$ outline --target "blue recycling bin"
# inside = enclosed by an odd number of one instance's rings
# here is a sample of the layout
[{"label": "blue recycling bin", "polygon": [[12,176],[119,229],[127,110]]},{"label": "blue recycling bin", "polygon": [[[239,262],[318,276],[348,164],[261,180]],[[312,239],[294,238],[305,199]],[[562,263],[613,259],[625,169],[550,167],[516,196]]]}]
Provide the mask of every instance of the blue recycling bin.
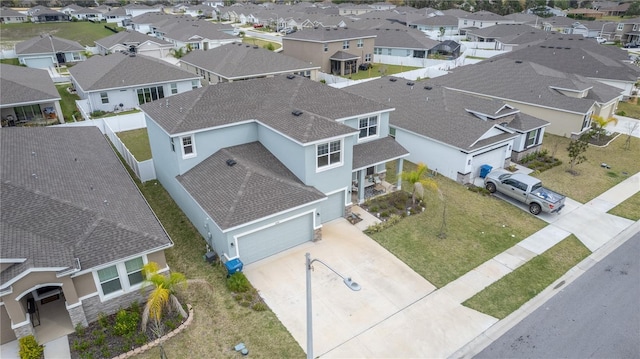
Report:
[{"label": "blue recycling bin", "polygon": [[480,167],[480,176],[481,178],[485,178],[491,171],[492,170],[492,166],[485,164]]},{"label": "blue recycling bin", "polygon": [[235,258],[225,262],[225,266],[227,270],[228,276],[229,276],[237,272],[241,272],[243,268],[243,264],[241,260],[239,258]]}]

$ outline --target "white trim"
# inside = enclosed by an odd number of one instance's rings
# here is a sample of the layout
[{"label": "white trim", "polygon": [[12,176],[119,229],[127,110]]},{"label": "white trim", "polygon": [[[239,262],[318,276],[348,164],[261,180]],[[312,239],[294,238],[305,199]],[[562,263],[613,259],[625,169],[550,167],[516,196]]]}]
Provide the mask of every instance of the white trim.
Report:
[{"label": "white trim", "polygon": [[[140,289],[144,283],[144,279],[141,283],[130,285],[128,281],[128,274],[126,271],[125,262],[134,259],[142,257],[143,262],[143,266],[147,264],[148,260],[146,255],[140,255],[136,256],[130,257],[126,259],[122,259],[118,262],[106,266],[98,267],[94,267],[91,273],[94,279],[94,283],[96,286],[101,302],[103,302]],[[115,266],[118,274],[118,278],[121,288],[111,293],[104,295],[98,272],[101,269],[112,267]]]},{"label": "white trim", "polygon": [[[347,199],[349,196],[349,192],[348,192],[350,188],[349,186],[344,186],[346,187],[343,187],[333,191],[325,193],[326,196],[327,194],[327,197],[336,193],[342,192],[344,195],[345,202],[344,204],[346,207],[347,203]],[[314,217],[314,221],[315,223],[315,219]]]},{"label": "white trim", "polygon": [[[32,287],[27,290],[22,292],[17,296],[16,296],[15,300],[18,301],[27,294],[28,294],[40,288],[50,286],[57,286],[62,288],[63,287],[63,283],[45,283],[43,284],[39,284]],[[40,298],[35,298],[38,299]]]},{"label": "white trim", "polygon": [[11,329],[14,330],[25,325],[30,324],[31,324],[30,316],[29,313],[25,313],[27,320],[24,321],[19,323],[13,324],[12,322],[11,327]]},{"label": "white trim", "polygon": [[78,302],[70,305],[67,305],[67,303],[65,300],[65,306],[67,310],[75,308],[79,306],[82,306],[82,302],[79,298]]},{"label": "white trim", "polygon": [[[410,155],[410,153],[407,153],[407,154],[390,158],[385,160],[382,162],[378,162],[373,164],[369,164],[363,167],[357,168],[353,168],[351,172],[353,173],[358,171],[366,169],[372,166],[375,166],[381,164],[399,159],[401,159]],[[409,133],[411,132],[407,131],[405,132]]]},{"label": "white trim", "polygon": [[16,263],[21,263],[27,260],[25,259],[27,258],[0,258],[0,264],[7,263],[15,264]]},{"label": "white trim", "polygon": [[[195,157],[197,157],[196,147],[195,140],[195,134],[189,134],[191,135],[187,135],[181,136],[179,137],[181,153],[182,155],[182,159],[187,159]],[[186,153],[185,152],[185,145],[183,141],[188,137],[188,139],[189,137],[191,142],[190,146],[192,147],[192,152],[188,154]]]},{"label": "white trim", "polygon": [[[344,138],[342,137],[338,139],[325,141],[315,144],[314,156],[314,160],[315,172],[318,173],[340,167],[344,165],[344,150],[345,152],[344,143]],[[318,145],[324,145],[327,144],[327,150],[328,164],[322,167],[318,167]],[[339,154],[340,152],[340,160],[335,163],[330,163],[331,153],[331,146],[332,142],[336,142],[339,141],[340,147]]]},{"label": "white trim", "polygon": [[[251,221],[222,231],[223,234],[244,227],[257,223],[268,220],[271,218],[281,215],[288,212],[293,212],[300,208],[308,206],[314,205],[328,199],[325,197],[318,200],[311,202],[283,211]],[[213,224],[215,222],[212,220]]]},{"label": "white trim", "polygon": [[42,268],[32,268],[21,273],[15,277],[8,281],[4,283],[3,284],[0,288],[1,289],[3,289],[9,286],[23,278],[32,273],[45,272],[57,272],[64,269],[68,268],[69,267],[51,268],[44,267]]},{"label": "white trim", "polygon": [[97,290],[96,291],[96,292],[83,296],[78,298],[79,302],[82,302],[84,300],[92,298],[92,297],[99,296],[99,294]]}]

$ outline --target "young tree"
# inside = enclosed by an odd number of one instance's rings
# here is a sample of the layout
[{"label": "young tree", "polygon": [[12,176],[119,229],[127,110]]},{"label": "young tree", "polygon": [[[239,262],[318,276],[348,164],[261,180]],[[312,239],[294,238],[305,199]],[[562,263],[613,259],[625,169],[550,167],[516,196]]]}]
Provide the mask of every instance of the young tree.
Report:
[{"label": "young tree", "polygon": [[584,155],[588,148],[588,139],[589,133],[585,133],[579,138],[571,141],[567,148],[569,159],[570,166],[569,173],[575,174],[573,169],[575,165],[579,164],[587,160],[586,156]]},{"label": "young tree", "polygon": [[145,332],[149,319],[153,320],[156,325],[159,325],[160,320],[165,310],[177,310],[180,315],[184,318],[188,316],[182,307],[179,301],[175,295],[176,291],[181,287],[186,284],[186,278],[182,273],[173,272],[168,276],[158,273],[158,264],[154,262],[149,262],[143,268],[143,273],[145,277],[144,285],[154,287],[149,293],[142,317],[141,330]]},{"label": "young tree", "polygon": [[412,187],[412,201],[415,205],[416,198],[422,199],[424,194],[424,187],[432,189],[437,189],[437,185],[435,181],[429,178],[424,178],[425,173],[428,171],[428,167],[424,163],[419,163],[414,171],[406,172],[406,171],[401,174],[401,178],[405,181],[409,182]]},{"label": "young tree", "polygon": [[600,140],[600,135],[606,133],[605,127],[610,123],[618,124],[618,119],[614,117],[613,116],[606,119],[604,117],[597,115],[591,115],[593,130],[593,134],[595,134],[598,141]]}]

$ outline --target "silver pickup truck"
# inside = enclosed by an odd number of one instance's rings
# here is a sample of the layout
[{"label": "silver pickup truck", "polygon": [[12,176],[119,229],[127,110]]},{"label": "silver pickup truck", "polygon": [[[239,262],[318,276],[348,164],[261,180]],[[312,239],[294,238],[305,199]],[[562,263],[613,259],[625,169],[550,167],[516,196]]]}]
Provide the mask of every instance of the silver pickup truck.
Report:
[{"label": "silver pickup truck", "polygon": [[542,212],[551,213],[557,213],[563,208],[566,197],[548,189],[543,187],[539,179],[523,174],[512,173],[499,170],[490,172],[486,177],[484,181],[485,187],[491,193],[499,192],[503,194],[528,205],[530,213],[537,215]]}]

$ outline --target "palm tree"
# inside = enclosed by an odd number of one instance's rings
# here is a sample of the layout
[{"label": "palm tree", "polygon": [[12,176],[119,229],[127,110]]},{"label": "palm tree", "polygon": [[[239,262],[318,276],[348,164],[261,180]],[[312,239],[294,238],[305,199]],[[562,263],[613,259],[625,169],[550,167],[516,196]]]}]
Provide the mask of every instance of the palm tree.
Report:
[{"label": "palm tree", "polygon": [[606,119],[602,116],[597,115],[593,115],[591,116],[592,120],[592,123],[594,127],[594,131],[596,135],[598,142],[600,139],[600,135],[605,132],[604,127],[605,127],[610,123],[618,124],[618,120],[617,118],[612,116]]},{"label": "palm tree", "polygon": [[150,285],[154,287],[149,293],[142,317],[141,330],[145,332],[149,318],[158,324],[166,308],[169,311],[176,310],[184,319],[188,316],[175,295],[176,291],[182,286],[186,284],[186,278],[182,273],[173,272],[168,276],[158,273],[158,264],[154,262],[149,262],[143,268],[143,273],[146,278],[144,282],[145,286]]},{"label": "palm tree", "polygon": [[419,163],[414,171],[406,172],[406,171],[401,174],[401,178],[405,181],[409,182],[412,187],[412,201],[415,205],[416,198],[423,199],[423,191],[425,187],[432,189],[437,189],[437,184],[433,179],[429,178],[423,178],[425,173],[428,171],[428,167],[423,163]]}]

